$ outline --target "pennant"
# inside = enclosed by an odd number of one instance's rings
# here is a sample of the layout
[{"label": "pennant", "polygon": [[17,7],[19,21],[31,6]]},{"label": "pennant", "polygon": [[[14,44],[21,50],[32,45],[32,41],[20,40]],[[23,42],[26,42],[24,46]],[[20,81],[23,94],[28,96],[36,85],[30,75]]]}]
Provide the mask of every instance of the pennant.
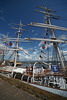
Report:
[{"label": "pennant", "polygon": [[46,41],[42,42],[45,44],[46,44]]},{"label": "pennant", "polygon": [[42,51],[40,52],[45,54],[46,53],[41,50]]},{"label": "pennant", "polygon": [[48,31],[48,29],[45,29],[45,31]]},{"label": "pennant", "polygon": [[42,49],[45,49],[45,46],[42,46]]},{"label": "pennant", "polygon": [[42,58],[41,54],[40,57],[41,58]]},{"label": "pennant", "polygon": [[45,33],[45,35],[48,35],[48,33]]},{"label": "pennant", "polygon": [[12,46],[13,45],[11,41],[9,44],[9,46]]}]

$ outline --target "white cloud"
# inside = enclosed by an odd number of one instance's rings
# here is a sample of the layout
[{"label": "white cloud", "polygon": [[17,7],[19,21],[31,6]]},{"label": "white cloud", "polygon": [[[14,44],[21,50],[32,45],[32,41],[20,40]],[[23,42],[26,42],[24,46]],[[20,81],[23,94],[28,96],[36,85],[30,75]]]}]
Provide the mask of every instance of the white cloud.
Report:
[{"label": "white cloud", "polygon": [[62,46],[66,46],[67,44],[62,44]]},{"label": "white cloud", "polygon": [[67,35],[62,35],[58,38],[61,39],[67,39]]},{"label": "white cloud", "polygon": [[3,43],[2,45],[0,41],[0,48],[3,47]]},{"label": "white cloud", "polygon": [[48,47],[52,47],[53,45],[53,43],[49,43],[51,44],[46,44],[46,49]]},{"label": "white cloud", "polygon": [[31,54],[29,56],[27,55],[19,54],[21,55],[20,58],[22,60],[27,61],[31,60],[29,61],[33,61],[38,60],[36,61],[40,60],[38,53],[39,52],[36,48],[36,51],[35,51]]},{"label": "white cloud", "polygon": [[32,61],[33,60],[32,55],[28,56],[29,55],[23,55],[22,53],[18,54],[20,55],[19,58],[21,61],[30,61],[28,60]]},{"label": "white cloud", "polygon": [[63,54],[66,55],[67,55],[67,51],[63,51]]},{"label": "white cloud", "polygon": [[67,61],[67,51],[63,51],[63,54],[66,61]]},{"label": "white cloud", "polygon": [[28,50],[24,49],[21,47],[19,47],[20,51],[22,51],[24,55],[25,53],[29,54]]},{"label": "white cloud", "polygon": [[[35,48],[35,51],[34,50],[32,54],[30,51],[30,55],[29,52],[29,51],[24,49],[23,47],[18,47],[23,50],[25,51],[23,52],[21,52],[17,55],[19,55],[19,60],[24,61],[39,61],[37,60],[41,61],[39,60],[45,60],[46,62],[47,58],[47,52],[46,55],[43,55],[43,59],[40,59],[39,55],[40,57],[39,50],[36,49],[37,47],[38,46],[33,47]],[[51,47],[53,46],[53,43],[49,43],[51,44],[45,44],[45,50],[48,46]],[[42,45],[44,41],[42,41],[37,45],[41,48],[39,49],[42,50]],[[11,55],[13,51],[9,51],[7,56],[6,57],[7,60],[8,56],[10,56]],[[66,54],[67,56],[67,51],[66,50],[64,51],[63,52],[65,56],[65,58],[67,58]],[[52,57],[50,52],[49,55],[50,53],[49,58],[50,60]],[[6,35],[4,35],[0,34],[0,38],[1,36],[6,37]],[[3,45],[3,43],[0,43],[0,47],[4,46]],[[14,42],[12,47],[16,46],[15,45]],[[28,53],[29,55],[26,55],[24,52]],[[11,57],[14,58],[14,57],[15,56]],[[66,45],[65,43],[64,46]]]},{"label": "white cloud", "polygon": [[33,55],[35,55],[39,52],[36,48],[35,51],[34,50]]},{"label": "white cloud", "polygon": [[41,45],[40,50],[42,50],[42,46]]},{"label": "white cloud", "polygon": [[37,52],[33,52],[34,56]]},{"label": "white cloud", "polygon": [[44,41],[42,41],[37,45],[40,46],[42,45]]},{"label": "white cloud", "polygon": [[1,33],[0,34],[0,38],[6,38],[8,36]]},{"label": "white cloud", "polygon": [[[35,51],[31,54],[30,55],[26,55],[24,52],[25,52],[29,54],[29,51],[24,49],[23,47],[19,47],[20,49],[22,49],[22,52],[20,52],[18,53],[19,59],[20,61],[29,61],[30,60],[30,61],[40,60],[38,53],[39,51],[36,48]],[[13,60],[14,59],[15,53],[13,54],[14,51],[7,51],[7,53],[5,57],[6,60]],[[3,37],[6,37],[6,35],[2,35],[2,34],[0,34],[0,37],[4,36]],[[3,42],[2,43],[0,43],[0,47],[3,47]],[[15,47],[15,44],[13,43],[13,46],[12,47]],[[9,58],[12,55],[12,57],[10,59]],[[23,51],[25,51],[23,52]],[[8,48],[8,47],[7,47]],[[21,51],[21,50],[20,51]]]}]

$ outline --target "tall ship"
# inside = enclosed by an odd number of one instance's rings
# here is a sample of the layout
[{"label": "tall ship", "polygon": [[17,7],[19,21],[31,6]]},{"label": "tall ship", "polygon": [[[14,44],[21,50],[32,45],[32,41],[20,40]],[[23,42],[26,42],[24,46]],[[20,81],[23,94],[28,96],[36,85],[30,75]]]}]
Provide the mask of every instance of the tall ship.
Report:
[{"label": "tall ship", "polygon": [[[11,75],[11,72],[13,76],[13,70],[17,70],[21,73],[22,73],[26,72],[26,69],[22,68],[21,70],[21,67],[22,63],[18,61],[19,57],[19,53],[18,55],[19,51],[20,51],[26,54],[27,55],[28,55],[25,51],[24,49],[23,51],[23,49],[19,47],[19,42],[29,42],[24,40],[25,39],[20,38],[21,36],[21,34],[22,30],[27,31],[26,29],[22,29],[23,26],[26,26],[22,24],[20,19],[20,24],[12,24],[15,25],[20,26],[17,28],[11,27],[11,29],[19,30],[15,33],[17,34],[17,38],[9,38],[8,33],[7,36],[4,38],[0,39],[1,41],[2,43],[3,41],[3,46],[1,46],[0,51],[1,51],[1,55],[0,56],[3,56],[1,57],[0,66],[0,71],[4,73],[10,73]],[[13,43],[14,41],[14,46],[11,45],[13,45],[12,41]],[[5,56],[6,56],[8,55],[8,56],[6,59]]]},{"label": "tall ship", "polygon": [[[43,44],[41,53],[43,53],[43,56],[45,52],[44,51],[46,42],[49,42],[53,44],[53,48],[52,61],[53,62],[49,63],[49,47],[47,48],[48,52],[48,59],[47,63],[44,61],[42,61],[43,64],[45,64],[41,67],[42,69],[42,67],[45,68],[44,73],[44,75],[38,76],[39,81],[40,79],[40,84],[47,86],[55,87],[58,88],[63,89],[67,89],[67,64],[64,62],[67,62],[67,61],[65,61],[64,55],[62,50],[60,49],[59,44],[62,43],[67,43],[67,40],[64,40],[66,41],[59,39],[61,40],[57,39],[57,37],[55,35],[54,31],[56,30],[67,31],[67,28],[62,27],[54,25],[52,25],[50,20],[51,18],[55,19],[59,19],[61,17],[51,13],[52,12],[56,12],[55,10],[51,9],[49,9],[45,7],[38,6],[38,8],[44,9],[46,11],[34,10],[41,13],[42,13],[46,15],[46,23],[40,23],[32,22],[29,24],[27,25],[32,26],[38,27],[45,28],[46,32],[45,34],[47,35],[49,30],[50,34],[50,39],[46,39],[46,37],[43,38],[45,39],[41,38],[25,38],[25,40],[32,40],[39,41],[43,41]],[[35,67],[37,62],[36,62],[33,67],[33,82],[36,82],[37,78],[34,77],[36,76],[35,73],[36,75],[35,69],[36,71],[36,67]],[[40,55],[40,58],[42,58],[42,55]],[[47,65],[46,69],[45,66],[46,65]],[[60,66],[59,64],[60,61]],[[42,73],[42,70],[41,71]],[[37,82],[38,84],[38,81]]]},{"label": "tall ship", "polygon": [[[27,25],[32,26],[41,27],[45,29],[46,31],[45,33],[47,36],[48,32],[47,34],[48,30],[50,33],[50,37],[48,40],[46,37],[42,38],[20,38],[20,35],[23,29],[22,30],[21,26],[24,26],[21,22],[20,20],[20,24],[16,24],[14,25],[19,25],[19,28],[12,28],[14,29],[18,29],[17,36],[17,38],[7,38],[9,37],[1,39],[0,40],[5,42],[3,43],[6,43],[8,41],[16,41],[16,46],[13,48],[11,48],[5,47],[5,44],[4,44],[4,48],[1,48],[0,50],[3,50],[3,62],[1,62],[0,67],[0,72],[2,73],[6,73],[12,77],[17,78],[19,77],[22,81],[25,81],[33,83],[40,85],[41,85],[58,89],[62,89],[66,90],[67,88],[67,65],[64,63],[66,62],[63,53],[62,49],[61,51],[59,45],[61,43],[67,43],[67,40],[56,39],[58,38],[55,35],[54,30],[58,30],[67,31],[67,28],[62,27],[54,25],[52,25],[50,20],[51,18],[55,19],[59,19],[61,17],[51,13],[52,12],[57,12],[52,9],[49,9],[46,7],[37,6],[40,8],[46,10],[44,11],[35,10],[38,12],[44,13],[46,17],[46,23],[40,23],[32,22],[29,24]],[[44,45],[43,44],[41,52],[43,54],[39,56],[41,58],[41,62],[34,62],[33,66],[32,67],[30,63],[28,64],[30,65],[23,68],[21,68],[21,65],[23,65],[19,62],[17,62],[18,55],[18,51],[20,50],[26,54],[27,56],[28,54],[23,49],[19,48],[19,42],[27,42],[25,41],[30,42],[34,40],[35,41],[43,41]],[[45,51],[45,44],[48,42],[53,44],[53,50],[52,59],[50,62],[49,55],[49,46],[48,49],[47,48],[48,52],[47,58],[48,56],[48,61],[46,61],[42,60],[43,56],[41,56],[45,54],[44,49]],[[4,50],[12,50],[14,51],[12,55],[10,57],[15,53],[14,58],[14,59],[15,60],[6,62],[4,59]],[[6,65],[9,63],[10,63],[10,65]],[[31,50],[30,48],[29,50]]]}]

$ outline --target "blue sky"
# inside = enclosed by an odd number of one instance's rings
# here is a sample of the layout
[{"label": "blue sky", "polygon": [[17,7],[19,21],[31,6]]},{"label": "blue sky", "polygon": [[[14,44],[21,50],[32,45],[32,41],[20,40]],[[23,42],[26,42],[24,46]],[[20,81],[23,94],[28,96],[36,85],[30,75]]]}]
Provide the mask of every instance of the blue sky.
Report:
[{"label": "blue sky", "polygon": [[[30,23],[31,22],[38,22],[45,23],[45,15],[41,13],[36,12],[33,10],[41,10],[43,9],[38,9],[37,6],[42,6],[46,5],[47,8],[53,9],[57,11],[58,12],[54,13],[60,16],[61,16],[61,20],[57,20],[51,19],[52,24],[55,25],[60,26],[67,27],[67,0],[0,0],[0,34],[2,34],[6,35],[8,31],[9,32],[9,36],[12,37],[16,37],[16,31],[18,30],[12,30],[9,28],[13,26],[12,25],[11,23],[19,23],[20,20],[22,20],[22,23],[26,25]],[[29,56],[28,56],[24,54],[21,52],[18,54],[22,56],[20,58],[22,61],[22,57],[23,58],[27,60],[32,60],[30,59],[35,60],[33,59],[38,60],[40,60],[39,56],[41,53],[41,48],[43,44],[43,42],[38,41],[34,42],[36,41],[29,43],[29,46],[28,43],[21,43],[18,45],[24,49],[28,49],[30,48],[33,49],[37,50],[35,51],[25,51],[31,55]],[[25,26],[27,27],[22,27],[27,29],[30,31],[25,32],[24,30],[22,33],[22,38],[36,37],[40,38],[44,38],[45,36],[45,29],[43,28],[34,27],[30,26]],[[56,35],[56,37],[60,37],[61,36],[65,38],[67,34],[67,32],[61,31],[55,31]],[[62,48],[64,52],[64,54],[66,54],[67,52],[67,45],[63,43]],[[45,37],[47,38],[51,37],[50,36],[49,32],[48,31],[48,36]],[[50,44],[50,48],[52,48],[52,44]],[[46,44],[46,49],[48,45],[48,44]],[[47,50],[44,51],[47,52]],[[66,58],[67,60],[67,57],[65,56]],[[61,43],[60,46],[61,48]]]}]

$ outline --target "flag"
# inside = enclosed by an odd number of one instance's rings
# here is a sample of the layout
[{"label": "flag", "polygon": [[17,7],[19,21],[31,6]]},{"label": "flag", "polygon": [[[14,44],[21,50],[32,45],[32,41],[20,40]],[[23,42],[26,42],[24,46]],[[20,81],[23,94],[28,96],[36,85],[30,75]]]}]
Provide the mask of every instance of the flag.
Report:
[{"label": "flag", "polygon": [[40,58],[44,58],[41,56],[40,54]]},{"label": "flag", "polygon": [[45,44],[46,44],[46,41],[42,42]]},{"label": "flag", "polygon": [[45,31],[48,31],[48,29],[45,29]]},{"label": "flag", "polygon": [[46,53],[41,50],[42,51],[40,52],[45,54]]},{"label": "flag", "polygon": [[59,72],[58,66],[56,65],[52,65],[52,68],[53,72]]},{"label": "flag", "polygon": [[42,46],[42,49],[45,49],[45,46]]},{"label": "flag", "polygon": [[9,44],[9,46],[12,46],[13,45],[11,41]]},{"label": "flag", "polygon": [[45,33],[45,35],[48,35],[48,33]]}]

